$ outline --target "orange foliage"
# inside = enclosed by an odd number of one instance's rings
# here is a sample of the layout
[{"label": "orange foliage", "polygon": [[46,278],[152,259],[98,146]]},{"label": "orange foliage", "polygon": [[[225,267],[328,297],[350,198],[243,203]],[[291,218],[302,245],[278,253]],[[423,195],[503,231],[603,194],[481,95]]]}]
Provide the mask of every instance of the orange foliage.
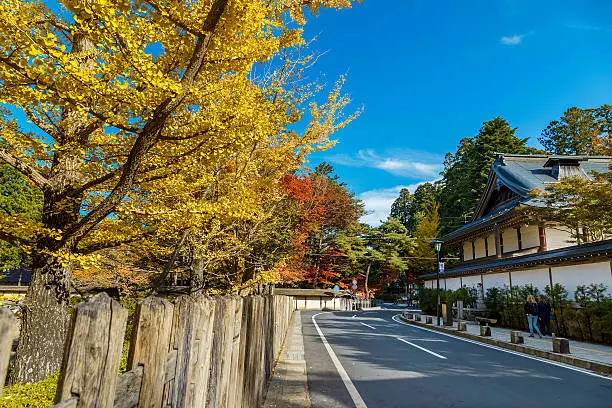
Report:
[{"label": "orange foliage", "polygon": [[[283,282],[305,281],[314,285],[322,284],[326,285],[338,283],[340,275],[338,261],[342,259],[341,253],[332,248],[312,248],[307,239],[315,234],[323,234],[324,230],[346,228],[357,220],[362,213],[362,208],[345,188],[330,178],[314,173],[304,175],[287,175],[283,177],[282,184],[289,197],[293,199],[298,209],[299,221],[292,234],[293,248],[293,254],[290,260],[281,268],[281,277]],[[308,260],[308,254],[317,250],[323,253],[313,255],[316,261]]]}]

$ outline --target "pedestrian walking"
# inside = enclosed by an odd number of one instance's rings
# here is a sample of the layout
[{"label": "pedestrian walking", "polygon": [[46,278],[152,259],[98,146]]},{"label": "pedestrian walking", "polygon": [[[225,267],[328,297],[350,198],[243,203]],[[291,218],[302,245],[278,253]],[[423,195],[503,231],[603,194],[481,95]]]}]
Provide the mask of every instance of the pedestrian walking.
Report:
[{"label": "pedestrian walking", "polygon": [[527,316],[530,333],[530,337],[534,337],[534,329],[536,330],[540,338],[542,338],[541,332],[538,326],[538,306],[533,295],[529,295],[525,304],[524,305],[524,310]]},{"label": "pedestrian walking", "polygon": [[551,306],[548,302],[544,296],[540,296],[540,299],[538,303],[538,313],[541,324],[540,323],[540,328],[543,335],[552,334],[551,323],[550,324],[551,316]]}]

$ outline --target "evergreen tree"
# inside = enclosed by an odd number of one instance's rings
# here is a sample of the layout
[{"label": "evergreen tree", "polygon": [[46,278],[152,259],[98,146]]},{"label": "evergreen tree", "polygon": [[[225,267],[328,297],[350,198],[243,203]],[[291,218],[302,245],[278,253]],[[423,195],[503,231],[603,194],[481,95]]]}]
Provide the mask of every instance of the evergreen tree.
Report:
[{"label": "evergreen tree", "polygon": [[515,134],[516,128],[512,128],[507,121],[500,117],[498,117],[484,123],[478,134],[474,138],[462,138],[455,154],[448,153],[445,158],[442,185],[439,194],[442,233],[446,233],[463,225],[473,213],[486,184],[491,165],[495,159],[494,153],[524,154],[529,153],[541,153],[541,151],[527,146],[528,138],[520,139]]},{"label": "evergreen tree", "polygon": [[610,150],[612,133],[612,106],[608,105],[593,109],[583,109],[576,107],[570,107],[559,120],[554,120],[543,130],[539,140],[545,149],[553,153],[563,155],[591,155],[604,154]]},{"label": "evergreen tree", "polygon": [[[3,222],[1,224],[8,225],[12,223],[18,222],[15,217],[19,216],[32,221],[40,221],[42,208],[42,194],[32,184],[26,177],[10,166],[6,165],[0,165],[0,218]],[[22,247],[18,246],[8,235],[4,235],[2,226],[0,224],[0,272],[9,269],[29,265],[30,259]]]},{"label": "evergreen tree", "polygon": [[399,197],[394,201],[391,207],[390,216],[398,220],[403,225],[408,229],[410,225],[410,219],[412,212],[412,207],[413,197],[408,188],[402,188],[400,191]]},{"label": "evergreen tree", "polygon": [[416,231],[420,220],[424,215],[424,214],[438,198],[436,197],[437,191],[436,187],[431,183],[423,183],[417,187],[414,194],[411,208],[409,221],[407,227],[410,234],[413,235]]}]

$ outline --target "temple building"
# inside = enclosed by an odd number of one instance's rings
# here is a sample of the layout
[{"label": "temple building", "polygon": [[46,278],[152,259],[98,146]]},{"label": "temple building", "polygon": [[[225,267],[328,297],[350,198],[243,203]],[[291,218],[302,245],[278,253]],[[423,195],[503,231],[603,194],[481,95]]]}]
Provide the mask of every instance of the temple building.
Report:
[{"label": "temple building", "polygon": [[[612,295],[612,239],[590,242],[588,233],[580,229],[572,231],[560,224],[540,224],[531,222],[520,209],[526,206],[542,206],[543,202],[529,193],[535,189],[545,190],[546,186],[569,176],[589,177],[590,172],[608,172],[612,157],[596,156],[564,156],[497,154],[491,169],[484,192],[471,222],[443,237],[443,250],[455,250],[461,254],[461,262],[446,269],[440,277],[440,288],[455,290],[461,287],[476,287],[482,296],[488,288],[532,284],[543,292],[546,285],[561,284],[567,289],[569,298],[573,299],[576,286],[601,283],[608,287],[608,293]],[[435,288],[436,273],[424,275],[425,286]]]}]

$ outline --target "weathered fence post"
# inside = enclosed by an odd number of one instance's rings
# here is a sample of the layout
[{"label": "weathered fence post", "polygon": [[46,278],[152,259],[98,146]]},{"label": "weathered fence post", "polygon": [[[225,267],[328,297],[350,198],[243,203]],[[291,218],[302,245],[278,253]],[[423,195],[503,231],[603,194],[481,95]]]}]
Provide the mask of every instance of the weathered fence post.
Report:
[{"label": "weathered fence post", "polygon": [[195,404],[203,406],[207,392],[208,376],[208,365],[210,358],[210,339],[212,332],[207,322],[211,320],[215,302],[204,297],[182,296],[175,301],[170,345],[169,362],[166,367],[166,383],[164,387],[164,406],[175,407],[191,406]]},{"label": "weathered fence post", "polygon": [[161,407],[162,403],[165,378],[165,371],[170,339],[173,315],[173,304],[163,299],[155,297],[150,297],[145,299],[137,306],[128,360],[128,369],[131,370],[139,366],[143,366],[144,370],[141,384],[139,400],[139,407],[148,408]]},{"label": "weathered fence post", "polygon": [[252,397],[254,380],[251,375],[252,373],[254,341],[253,338],[253,329],[254,325],[253,321],[254,301],[254,296],[248,296],[243,299],[242,319],[240,349],[240,355],[239,359],[242,364],[242,371],[240,375],[242,379],[242,383],[238,382],[238,384],[242,389],[239,393],[236,405],[237,407],[250,408],[252,405],[251,401]]},{"label": "weathered fence post", "polygon": [[259,407],[262,399],[264,379],[265,377],[265,342],[263,337],[265,334],[267,329],[264,317],[265,309],[265,298],[261,296],[258,296],[254,299],[255,303],[255,307],[253,311],[254,315],[254,326],[253,330],[255,343],[255,348],[253,352],[254,362],[250,375],[254,376],[254,388],[252,397],[252,406]]},{"label": "weathered fence post", "polygon": [[274,296],[265,296],[265,303],[264,316],[266,327],[264,334],[265,360],[265,376],[263,380],[262,389],[263,390],[267,381],[271,376],[273,366],[275,357],[274,354],[274,341],[276,318],[274,311]]},{"label": "weathered fence post", "polygon": [[231,384],[237,384],[238,386],[232,388],[228,395],[227,408],[241,408],[240,402],[242,393],[242,386],[244,366],[244,361],[242,351],[243,319],[243,298],[237,296],[234,311],[234,330],[232,351],[230,380]]},{"label": "weathered fence post", "polygon": [[221,407],[225,407],[228,401],[228,396],[230,380],[232,352],[233,343],[236,299],[233,297],[222,297],[217,299],[215,314],[213,346],[213,352],[211,366],[211,376],[209,380],[209,389],[206,407],[214,408]]},{"label": "weathered fence post", "polygon": [[78,397],[77,407],[98,408],[104,408],[113,406],[118,371],[128,313],[119,303],[113,300],[105,293],[100,293],[89,300],[76,306],[73,313],[71,327],[67,337],[60,377],[56,394],[56,403],[74,397]]},{"label": "weathered fence post", "polygon": [[199,317],[196,321],[196,341],[194,344],[194,356],[193,361],[195,365],[192,372],[191,386],[193,390],[188,392],[190,396],[187,400],[187,406],[200,407],[206,406],[206,401],[210,376],[210,369],[212,361],[213,340],[214,334],[213,329],[216,316],[216,301],[209,297],[201,297],[198,302],[199,308]]},{"label": "weathered fence post", "polygon": [[13,340],[17,335],[17,324],[16,319],[11,311],[5,308],[0,308],[0,397],[2,394],[3,386],[5,382]]}]

